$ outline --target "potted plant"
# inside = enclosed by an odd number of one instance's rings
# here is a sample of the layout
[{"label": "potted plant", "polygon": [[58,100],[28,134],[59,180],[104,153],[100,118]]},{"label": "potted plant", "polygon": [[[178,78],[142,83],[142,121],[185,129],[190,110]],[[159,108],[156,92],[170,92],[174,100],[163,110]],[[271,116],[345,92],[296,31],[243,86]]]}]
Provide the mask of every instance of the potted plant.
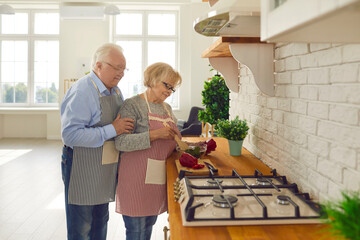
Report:
[{"label": "potted plant", "polygon": [[218,136],[228,139],[229,145],[230,155],[234,156],[238,156],[241,155],[241,151],[243,142],[248,133],[249,128],[246,120],[240,120],[238,116],[236,116],[235,119],[231,120],[218,120],[216,126],[215,124],[215,128],[217,131]]},{"label": "potted plant", "polygon": [[360,239],[360,219],[359,215],[360,211],[360,192],[342,192],[342,199],[335,201],[329,201],[322,205],[322,214],[325,223],[329,224],[331,226],[326,230],[329,230],[331,234],[335,236],[340,237],[351,240]]},{"label": "potted plant", "polygon": [[[217,120],[222,119],[228,119],[229,115],[229,95],[230,91],[226,85],[224,78],[217,72],[210,81],[205,81],[204,88],[202,92],[202,103],[205,107],[204,111],[199,111],[198,117],[201,122],[205,123],[209,123],[212,125],[216,124]],[[209,70],[212,71],[213,69]]]}]

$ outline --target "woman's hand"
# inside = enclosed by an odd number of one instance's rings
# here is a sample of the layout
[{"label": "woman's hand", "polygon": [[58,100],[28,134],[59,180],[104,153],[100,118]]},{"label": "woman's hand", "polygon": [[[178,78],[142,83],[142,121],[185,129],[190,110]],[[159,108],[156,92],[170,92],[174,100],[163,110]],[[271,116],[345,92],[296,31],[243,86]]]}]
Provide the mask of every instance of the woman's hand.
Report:
[{"label": "woman's hand", "polygon": [[149,133],[150,137],[150,141],[153,141],[159,139],[166,139],[170,140],[174,139],[174,135],[176,134],[175,130],[169,127],[165,127],[154,130],[150,130]]}]

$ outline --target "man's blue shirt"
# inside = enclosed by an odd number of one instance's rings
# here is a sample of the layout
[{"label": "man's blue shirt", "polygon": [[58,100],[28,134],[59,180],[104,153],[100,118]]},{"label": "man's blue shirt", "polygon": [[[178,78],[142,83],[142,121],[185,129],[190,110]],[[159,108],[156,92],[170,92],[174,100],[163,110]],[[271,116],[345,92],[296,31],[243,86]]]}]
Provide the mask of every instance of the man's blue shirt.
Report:
[{"label": "man's blue shirt", "polygon": [[117,135],[115,129],[111,123],[102,127],[91,127],[100,121],[101,116],[100,99],[98,92],[91,80],[92,79],[98,88],[101,95],[104,96],[117,95],[117,89],[123,99],[121,91],[118,87],[113,87],[110,93],[102,82],[92,70],[89,74],[76,81],[67,92],[64,97],[61,106],[61,132],[63,143],[68,146],[99,147],[103,145],[105,141],[114,137]]}]

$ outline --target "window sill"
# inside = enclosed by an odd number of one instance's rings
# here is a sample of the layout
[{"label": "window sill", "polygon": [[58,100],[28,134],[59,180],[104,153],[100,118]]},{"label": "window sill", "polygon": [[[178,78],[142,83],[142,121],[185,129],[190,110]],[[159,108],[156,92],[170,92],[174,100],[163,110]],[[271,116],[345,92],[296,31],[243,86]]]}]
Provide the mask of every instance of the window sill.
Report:
[{"label": "window sill", "polygon": [[0,107],[0,114],[43,114],[47,112],[59,111],[59,107],[21,107],[17,108],[11,107]]}]

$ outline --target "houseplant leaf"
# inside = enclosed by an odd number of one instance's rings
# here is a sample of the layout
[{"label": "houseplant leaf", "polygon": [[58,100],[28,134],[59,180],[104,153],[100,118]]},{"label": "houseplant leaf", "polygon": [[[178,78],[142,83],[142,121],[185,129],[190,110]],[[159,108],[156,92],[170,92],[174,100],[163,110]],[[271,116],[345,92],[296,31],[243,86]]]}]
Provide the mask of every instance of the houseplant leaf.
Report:
[{"label": "houseplant leaf", "polygon": [[205,107],[204,111],[200,111],[198,116],[200,121],[209,123],[215,125],[218,119],[228,119],[229,115],[229,94],[230,92],[226,85],[223,77],[217,73],[210,81],[204,83],[204,89],[202,92],[202,103]]},{"label": "houseplant leaf", "polygon": [[324,222],[329,224],[332,227],[328,228],[328,229],[332,235],[345,237],[347,239],[351,240],[360,239],[360,192],[342,192],[342,199],[338,201],[329,201],[322,205]]},{"label": "houseplant leaf", "polygon": [[245,139],[248,133],[249,128],[246,120],[240,120],[238,116],[236,116],[235,119],[231,120],[225,119],[227,120],[218,120],[216,126],[215,124],[215,129],[216,129],[219,136],[231,140],[239,141]]}]

